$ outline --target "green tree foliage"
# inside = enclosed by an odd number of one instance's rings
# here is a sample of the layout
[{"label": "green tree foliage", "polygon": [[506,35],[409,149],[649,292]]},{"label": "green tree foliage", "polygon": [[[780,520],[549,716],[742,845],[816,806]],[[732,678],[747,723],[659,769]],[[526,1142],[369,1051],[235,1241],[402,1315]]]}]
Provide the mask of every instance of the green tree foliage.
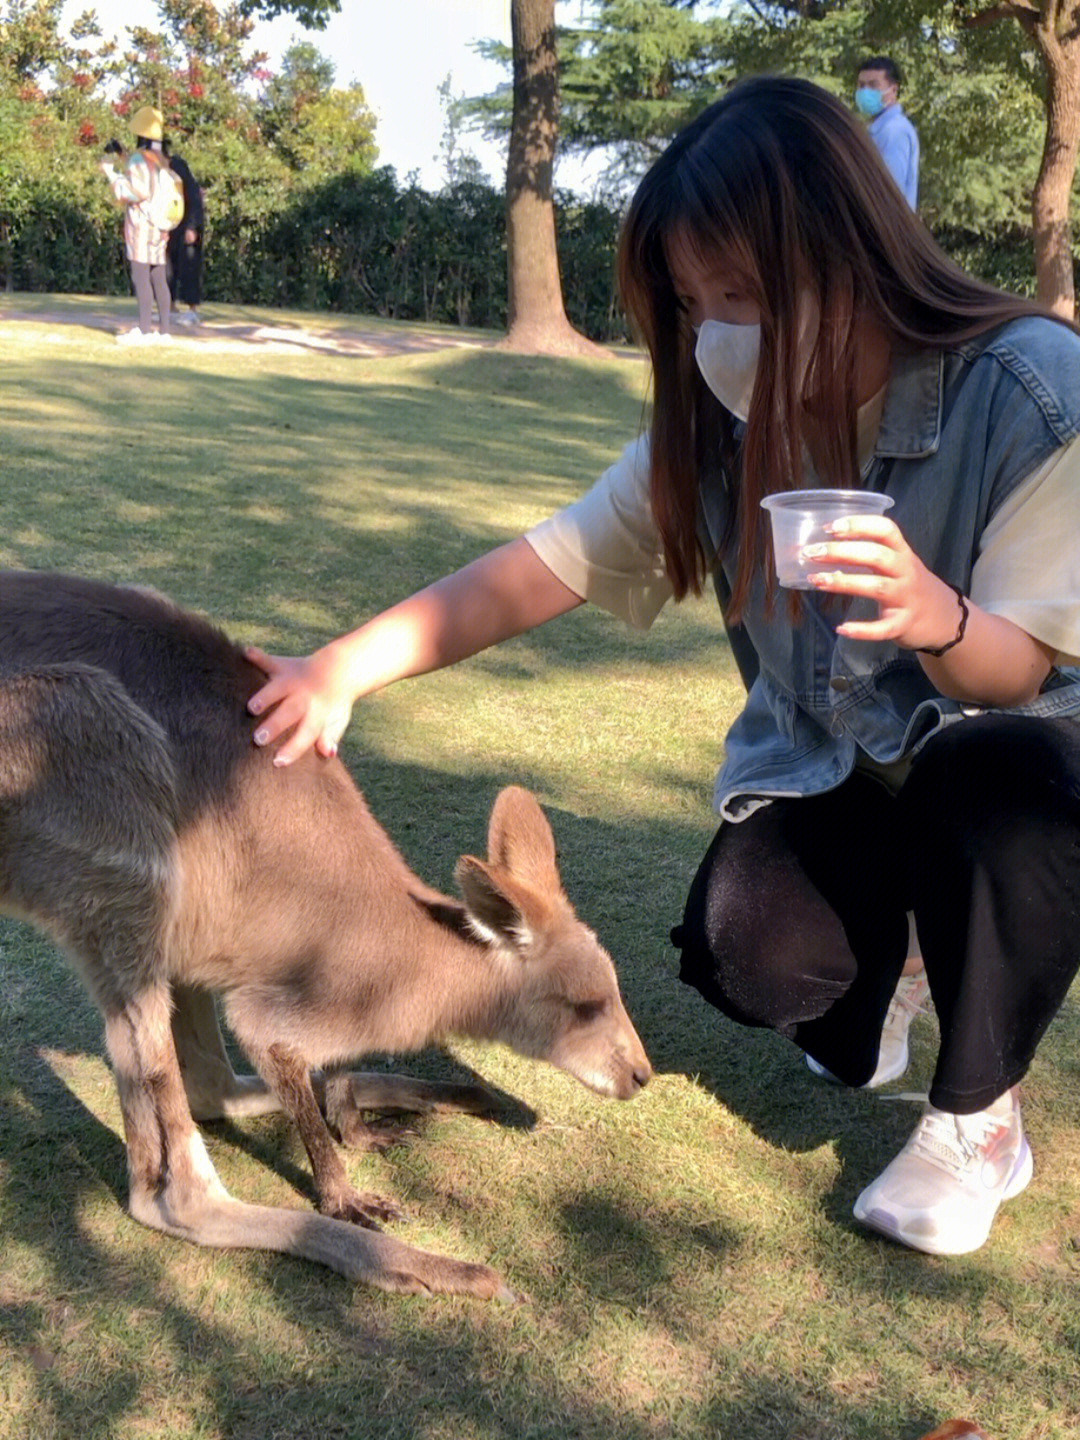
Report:
[{"label": "green tree foliage", "polygon": [[261,105],[263,131],[271,141],[292,128],[303,111],[332,88],[335,72],[333,61],[322,55],[310,42],[295,42],[283,56],[280,72],[269,79],[263,91]]},{"label": "green tree foliage", "polygon": [[306,30],[323,30],[330,17],[340,11],[340,0],[241,0],[240,10],[244,15],[269,19],[286,14],[292,15]]},{"label": "green tree foliage", "polygon": [[258,265],[247,275],[237,272],[233,282],[262,303],[299,305],[305,308],[357,311],[397,318],[499,327],[505,323],[505,257],[502,197],[489,186],[463,183],[434,196],[411,184],[400,186],[392,169],[383,168],[369,175],[340,174],[308,188],[298,201],[269,221],[260,240]]},{"label": "green tree foliage", "polygon": [[1080,138],[1080,0],[812,0],[737,0],[734,55],[740,70],[783,69],[835,86],[852,80],[860,55],[892,54],[908,78],[903,101],[919,131],[923,149],[920,209],[932,226],[1001,243],[1006,235],[1033,240],[1039,298],[1070,314],[1073,301],[1068,218],[1070,186],[1077,200],[1076,160]]},{"label": "green tree foliage", "polygon": [[[116,264],[118,246],[113,206],[95,164],[103,133],[107,134],[113,116],[100,90],[114,63],[115,44],[103,43],[92,15],[80,16],[66,39],[59,30],[63,0],[9,0],[0,20],[0,260],[5,288],[13,289],[16,252],[29,285],[42,283],[57,267],[85,281]],[[86,218],[90,218],[95,238],[86,238]]]},{"label": "green tree foliage", "polygon": [[658,141],[674,134],[734,77],[729,55],[731,26],[725,15],[710,15],[697,19],[687,10],[659,0],[601,0],[589,26],[568,27],[560,34],[563,107],[563,142],[569,145],[588,144],[596,133],[632,145],[643,140],[654,150]]},{"label": "green tree foliage", "polygon": [[[1039,14],[1058,4],[1061,45],[1080,32],[1080,0],[1008,0],[989,6],[986,0],[696,0],[595,0],[585,7],[561,6],[559,16],[574,21],[559,29],[562,150],[606,149],[614,158],[609,174],[625,192],[672,133],[740,76],[767,72],[803,75],[850,102],[860,59],[883,52],[896,58],[905,77],[902,100],[919,131],[923,150],[920,212],[947,244],[1029,291],[1036,287],[1032,250],[1032,205],[1047,128],[1047,72],[1039,42]],[[508,86],[460,103],[465,115],[491,132],[502,132],[508,120]],[[506,49],[487,42],[484,53],[505,61]]]},{"label": "green tree foliage", "polygon": [[297,42],[283,56],[281,72],[271,78],[264,89],[258,113],[261,132],[284,163],[309,183],[318,183],[336,174],[370,171],[377,155],[375,140],[375,118],[366,103],[362,89],[356,84],[344,90],[333,89],[334,65],[307,42]]},{"label": "green tree foliage", "polygon": [[[159,0],[159,27],[130,26],[122,43],[103,39],[92,11],[77,20],[66,37],[59,27],[64,0],[10,0],[0,12],[0,264],[6,287],[45,288],[89,291],[126,289],[118,214],[98,167],[104,142],[112,137],[131,145],[130,117],[140,105],[151,102],[162,110],[171,147],[185,156],[206,192],[209,249],[217,239],[238,246],[241,270],[264,229],[291,203],[293,195],[335,173],[370,171],[375,157],[374,119],[358,86],[335,91],[332,66],[313,51],[298,58],[282,83],[292,84],[288,113],[265,102],[266,92],[285,98],[251,41],[253,22],[233,3],[219,9],[208,0]],[[305,91],[297,77],[303,68],[320,83]]]},{"label": "green tree foliage", "polygon": [[617,173],[638,175],[671,137],[737,76],[731,59],[732,27],[725,11],[698,14],[669,0],[597,0],[580,23],[559,30],[561,112],[560,145],[568,151],[588,151],[602,145],[613,148]]},{"label": "green tree foliage", "polygon": [[1044,122],[1036,69],[1016,36],[1009,32],[966,29],[952,0],[818,0],[809,11],[801,2],[748,5],[741,0],[734,16],[732,58],[740,74],[776,71],[803,75],[850,101],[859,64],[865,56],[886,53],[896,60],[905,79],[901,100],[919,132],[922,151],[920,210],[931,225],[973,229],[1026,224],[1030,213],[1030,192],[1036,176]]}]

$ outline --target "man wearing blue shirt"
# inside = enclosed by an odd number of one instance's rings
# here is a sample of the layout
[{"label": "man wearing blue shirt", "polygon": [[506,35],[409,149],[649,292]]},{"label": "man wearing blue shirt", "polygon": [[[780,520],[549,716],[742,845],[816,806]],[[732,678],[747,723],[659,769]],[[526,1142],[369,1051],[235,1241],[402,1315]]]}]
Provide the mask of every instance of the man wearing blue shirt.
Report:
[{"label": "man wearing blue shirt", "polygon": [[899,102],[900,73],[895,63],[889,57],[880,56],[865,60],[859,69],[855,97],[856,109],[870,120],[869,131],[885,163],[912,209],[916,208],[920,149],[918,135]]}]

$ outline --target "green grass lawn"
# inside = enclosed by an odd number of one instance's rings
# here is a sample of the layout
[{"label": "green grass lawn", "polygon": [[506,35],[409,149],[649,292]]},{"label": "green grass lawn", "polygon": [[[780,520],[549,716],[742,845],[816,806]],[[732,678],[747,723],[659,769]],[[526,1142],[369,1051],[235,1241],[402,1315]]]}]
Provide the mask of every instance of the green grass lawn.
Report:
[{"label": "green grass lawn", "polygon": [[[627,1005],[659,1073],[632,1104],[602,1103],[566,1077],[488,1046],[462,1045],[413,1061],[415,1074],[479,1073],[538,1112],[533,1129],[442,1117],[385,1155],[348,1160],[357,1185],[397,1197],[409,1215],[393,1232],[413,1243],[495,1265],[528,1300],[517,1306],[387,1297],[290,1258],[197,1250],[128,1220],[119,1118],[96,1013],[55,951],[22,925],[0,921],[0,1437],[220,1440],[593,1440],[912,1440],[948,1416],[972,1415],[998,1440],[1074,1437],[1080,1427],[1080,1023],[1076,991],[1051,1029],[1024,1090],[1037,1173],[1026,1196],[1002,1210],[988,1247],[967,1259],[926,1258],[861,1233],[849,1215],[855,1195],[901,1146],[918,1107],[815,1084],[792,1046],[723,1021],[678,981],[668,933],[713,826],[708,793],[740,687],[714,608],[702,601],[673,609],[644,637],[586,610],[445,673],[405,683],[358,706],[342,753],[384,826],[424,878],[447,889],[458,854],[483,851],[487,814],[500,785],[521,782],[536,791],[553,823],[568,893],[615,957]],[[165,351],[124,351],[67,302],[68,324],[1,322],[0,565],[68,570],[156,587],[272,651],[299,653],[520,530],[581,492],[641,424],[646,375],[640,360],[545,361],[478,349],[374,359],[176,345]],[[298,1207],[311,1202],[305,1154],[283,1121],[206,1126],[209,1149],[226,1185],[241,1199]],[[926,1088],[934,1056],[932,1022],[918,1022],[910,1088]],[[280,315],[214,307],[212,319],[279,326]]]}]

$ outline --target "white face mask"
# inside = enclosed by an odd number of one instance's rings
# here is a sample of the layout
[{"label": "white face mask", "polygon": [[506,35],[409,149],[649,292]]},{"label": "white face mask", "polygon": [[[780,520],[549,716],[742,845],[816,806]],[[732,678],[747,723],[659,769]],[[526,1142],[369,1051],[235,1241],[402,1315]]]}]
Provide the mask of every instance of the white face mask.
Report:
[{"label": "white face mask", "polygon": [[[759,324],[737,325],[705,319],[698,328],[695,357],[700,373],[714,396],[736,418],[745,422],[748,416],[759,360],[761,329]],[[820,314],[818,304],[809,291],[804,291],[799,300],[798,385],[802,383],[819,330]]]},{"label": "white face mask", "polygon": [[695,357],[699,371],[714,396],[736,418],[745,422],[748,415],[759,359],[761,328],[758,324],[737,325],[706,319],[698,328]]}]

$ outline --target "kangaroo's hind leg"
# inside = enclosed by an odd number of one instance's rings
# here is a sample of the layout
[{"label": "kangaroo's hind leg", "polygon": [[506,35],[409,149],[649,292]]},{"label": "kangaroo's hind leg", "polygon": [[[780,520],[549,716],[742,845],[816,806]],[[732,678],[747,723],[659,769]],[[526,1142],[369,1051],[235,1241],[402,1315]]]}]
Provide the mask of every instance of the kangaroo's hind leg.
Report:
[{"label": "kangaroo's hind leg", "polygon": [[190,1112],[172,1040],[168,986],[157,985],[131,998],[126,1004],[106,1014],[106,1038],[116,1080],[124,1122],[130,1182],[129,1207],[134,1218],[151,1227],[201,1243],[212,1243],[202,1235],[203,1225],[217,1202],[228,1201],[227,1193],[216,1174]]},{"label": "kangaroo's hind leg", "polygon": [[33,921],[67,952],[105,1018],[107,1044],[116,1074],[127,1140],[133,1214],[158,1228],[173,1228],[169,1215],[186,1231],[202,1197],[224,1195],[196,1132],[184,1094],[172,1038],[165,940],[177,900],[176,783],[171,751],[164,733],[112,676],[96,668],[71,663],[8,675],[0,681],[0,907]]}]

